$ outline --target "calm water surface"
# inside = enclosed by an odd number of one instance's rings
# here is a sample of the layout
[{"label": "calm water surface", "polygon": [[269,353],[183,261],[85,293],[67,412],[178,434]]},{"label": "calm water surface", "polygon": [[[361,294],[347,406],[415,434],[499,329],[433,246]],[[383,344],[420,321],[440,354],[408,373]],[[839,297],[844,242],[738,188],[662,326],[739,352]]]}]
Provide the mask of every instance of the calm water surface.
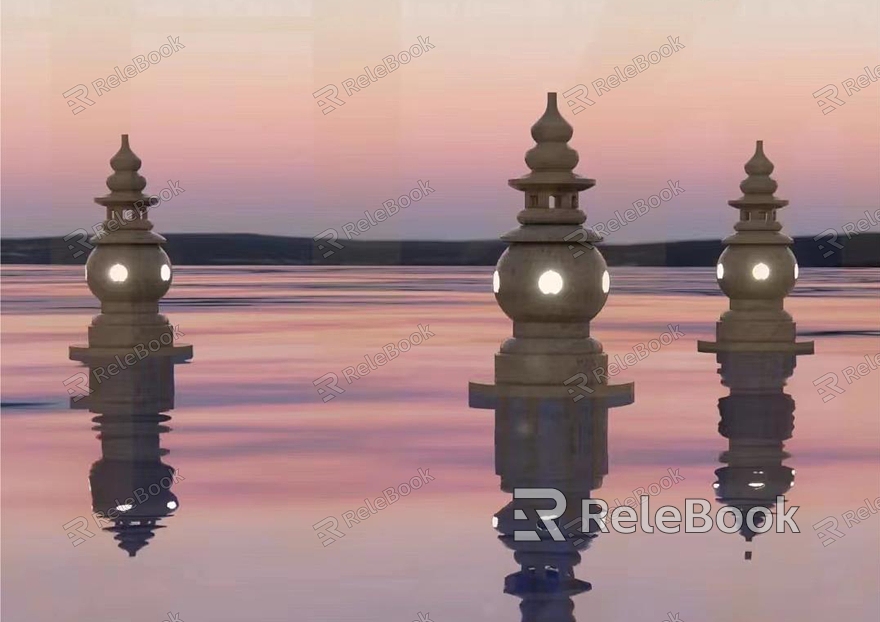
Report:
[{"label": "calm water surface", "polygon": [[[491,518],[512,500],[495,474],[494,413],[468,407],[467,381],[492,378],[494,355],[512,327],[491,296],[491,268],[180,268],[162,310],[196,349],[192,363],[175,367],[175,407],[161,437],[162,460],[179,474],[173,489],[177,507],[133,557],[94,523],[90,474],[103,452],[90,412],[71,408],[65,381],[81,369],[68,359],[67,345],[86,342],[88,324],[98,309],[77,268],[12,266],[2,270],[2,619],[81,622],[103,619],[161,622],[175,612],[183,622],[355,620],[410,622],[427,613],[433,622],[520,621],[519,598],[504,593],[505,577],[519,570],[512,551],[499,542]],[[880,270],[803,270],[796,292],[786,303],[803,339],[815,339],[816,355],[800,356],[785,391],[797,402],[785,465],[796,470],[796,484],[786,494],[802,533],[765,533],[748,543],[738,534],[603,533],[584,551],[574,573],[593,589],[573,597],[576,620],[662,621],[671,611],[684,622],[762,620],[877,620],[880,615],[880,513],[849,522],[841,516],[880,496],[880,369],[845,381],[842,371],[880,353]],[[727,306],[710,269],[615,268],[609,302],[592,326],[607,353],[623,355],[675,325],[685,335],[620,373],[616,381],[635,381],[636,402],[609,411],[607,473],[594,497],[622,500],[677,469],[683,480],[657,494],[656,502],[683,508],[685,497],[710,498],[728,441],[719,434],[718,400],[730,392],[721,384],[714,355],[696,353],[696,339],[713,339],[715,321]],[[312,382],[360,362],[418,331],[421,324],[434,336],[352,383],[326,404]],[[421,468],[435,478],[392,505],[348,526],[341,517],[416,476]],[[313,525],[335,516],[344,535],[325,547]],[[842,392],[825,402],[813,382],[829,373],[839,374]],[[812,528],[826,517],[837,517],[841,536],[829,544]],[[85,516],[90,535],[75,547],[63,525]],[[115,450],[105,442],[103,461]]]}]

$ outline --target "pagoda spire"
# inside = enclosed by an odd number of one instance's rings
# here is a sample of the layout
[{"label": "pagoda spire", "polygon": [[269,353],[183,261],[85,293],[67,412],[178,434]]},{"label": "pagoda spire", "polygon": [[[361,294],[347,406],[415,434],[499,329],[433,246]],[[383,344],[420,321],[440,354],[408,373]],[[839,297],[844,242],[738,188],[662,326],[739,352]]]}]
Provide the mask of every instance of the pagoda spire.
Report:
[{"label": "pagoda spire", "polygon": [[[107,243],[117,243],[121,240],[149,244],[166,242],[165,238],[155,233],[148,233],[153,227],[147,216],[153,197],[142,193],[148,181],[138,172],[142,165],[141,159],[131,150],[128,135],[122,134],[120,148],[109,162],[113,171],[105,182],[110,191],[107,195],[94,198],[95,202],[107,208],[106,220],[103,224],[103,231],[92,239],[96,244]],[[136,233],[126,233],[133,229]]]},{"label": "pagoda spire", "polygon": [[789,201],[776,198],[774,194],[778,186],[777,182],[770,176],[774,169],[774,165],[763,152],[763,140],[757,140],[754,154],[744,167],[747,177],[741,182],[739,187],[743,194],[740,198],[728,201],[729,205],[740,210],[740,220],[733,226],[737,233],[725,240],[725,244],[745,244],[760,243],[790,245],[794,241],[788,236],[777,232],[781,231],[782,225],[777,219],[777,210],[787,206]]},{"label": "pagoda spire", "polygon": [[[537,144],[526,152],[525,161],[530,170],[525,176],[507,181],[510,186],[525,193],[525,208],[517,217],[520,224],[570,224],[579,225],[586,221],[586,215],[579,208],[578,193],[594,186],[595,180],[579,176],[573,172],[579,161],[579,154],[567,144],[573,135],[573,128],[560,114],[557,104],[557,93],[547,93],[547,105],[544,113],[531,128],[531,135]],[[592,241],[602,240],[596,234],[589,232]]]}]

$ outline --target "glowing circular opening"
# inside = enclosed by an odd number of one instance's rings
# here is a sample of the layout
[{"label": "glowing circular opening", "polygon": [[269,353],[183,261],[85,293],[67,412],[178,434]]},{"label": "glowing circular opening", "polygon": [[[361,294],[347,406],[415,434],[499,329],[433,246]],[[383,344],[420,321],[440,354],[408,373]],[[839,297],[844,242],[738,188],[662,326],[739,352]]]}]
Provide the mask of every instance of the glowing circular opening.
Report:
[{"label": "glowing circular opening", "polygon": [[770,273],[770,268],[764,263],[758,263],[753,267],[752,271],[752,275],[754,279],[761,281],[765,280],[769,277]]},{"label": "glowing circular opening", "polygon": [[798,279],[799,273],[799,267],[797,263],[795,263],[794,268],[794,278],[797,279]]},{"label": "glowing circular opening", "polygon": [[500,276],[497,270],[493,273],[493,291],[494,293],[498,293],[500,289]]},{"label": "glowing circular opening", "polygon": [[170,510],[175,510],[178,506],[178,504],[174,501],[169,501],[166,503],[166,507]]},{"label": "glowing circular opening", "polygon": [[602,279],[601,285],[603,293],[607,294],[610,290],[610,274],[606,269],[603,274]]},{"label": "glowing circular opening", "polygon": [[724,273],[724,267],[722,263],[718,263],[716,267],[716,276],[718,280],[719,280],[723,279]]},{"label": "glowing circular opening", "polygon": [[160,277],[162,281],[169,281],[171,277],[171,267],[167,264],[163,264],[160,269]]},{"label": "glowing circular opening", "polygon": [[109,270],[108,275],[111,281],[118,283],[121,283],[126,281],[128,277],[128,270],[124,265],[116,263]]},{"label": "glowing circular opening", "polygon": [[557,294],[562,290],[563,284],[562,276],[557,272],[553,270],[547,270],[539,277],[538,286],[541,292],[546,295],[553,295]]}]

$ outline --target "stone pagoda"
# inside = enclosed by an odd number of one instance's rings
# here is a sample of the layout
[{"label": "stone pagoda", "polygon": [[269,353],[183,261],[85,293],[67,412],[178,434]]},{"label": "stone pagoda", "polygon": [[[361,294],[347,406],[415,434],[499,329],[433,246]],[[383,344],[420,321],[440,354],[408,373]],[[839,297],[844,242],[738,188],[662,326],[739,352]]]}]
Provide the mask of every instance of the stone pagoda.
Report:
[{"label": "stone pagoda", "polygon": [[106,208],[106,219],[103,224],[104,231],[90,240],[96,246],[87,259],[86,278],[90,290],[101,302],[101,313],[94,318],[88,332],[88,346],[70,346],[70,359],[82,362],[119,356],[121,360],[140,360],[145,356],[171,357],[176,363],[192,358],[192,345],[174,344],[174,330],[165,316],[159,313],[158,301],[166,294],[171,284],[173,274],[170,259],[161,246],[165,239],[152,231],[153,226],[147,213],[151,197],[142,193],[147,181],[138,173],[142,161],[130,150],[128,135],[122,135],[121,147],[109,162],[114,172],[106,180],[110,193],[94,201]]},{"label": "stone pagoda", "polygon": [[790,247],[794,240],[781,232],[782,225],[777,219],[777,210],[787,205],[788,201],[776,198],[777,183],[770,176],[775,167],[763,153],[763,141],[757,141],[756,151],[744,167],[748,177],[739,185],[744,196],[728,204],[739,210],[740,220],[733,226],[736,232],[723,241],[726,247],[719,258],[716,268],[716,275],[720,288],[730,300],[730,309],[723,314],[716,326],[716,342],[698,341],[698,351],[705,352],[746,351],[784,351],[796,354],[809,354],[813,352],[814,342],[796,342],[796,327],[791,315],[784,310],[784,298],[792,291],[798,276],[798,265]]},{"label": "stone pagoda", "polygon": [[488,407],[496,394],[547,397],[554,392],[579,399],[587,394],[597,397],[611,393],[632,397],[633,384],[608,385],[606,372],[608,360],[601,343],[590,336],[590,322],[604,306],[610,287],[610,278],[604,258],[594,244],[602,239],[595,232],[582,226],[587,217],[579,206],[579,193],[595,185],[595,181],[572,173],[579,160],[578,153],[567,144],[574,130],[559,113],[556,93],[548,93],[546,111],[530,130],[536,145],[527,152],[524,160],[532,172],[508,182],[510,186],[524,193],[524,209],[516,216],[521,226],[501,236],[509,245],[499,260],[493,278],[493,288],[498,305],[513,322],[513,337],[504,342],[495,358],[495,384],[470,383],[471,405]]}]

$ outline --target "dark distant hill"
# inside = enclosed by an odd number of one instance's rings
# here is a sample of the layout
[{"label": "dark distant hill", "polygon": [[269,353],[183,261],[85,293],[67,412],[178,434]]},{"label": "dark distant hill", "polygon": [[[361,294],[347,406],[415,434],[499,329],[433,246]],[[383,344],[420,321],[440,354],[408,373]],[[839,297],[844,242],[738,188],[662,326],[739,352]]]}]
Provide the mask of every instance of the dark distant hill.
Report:
[{"label": "dark distant hill", "polygon": [[[164,234],[168,241],[165,247],[174,265],[494,265],[507,245],[500,241],[374,241],[340,240],[341,250],[324,241],[321,249],[313,239],[247,234]],[[609,265],[665,266],[714,266],[723,248],[719,239],[623,245],[601,244],[600,248]],[[863,233],[850,236],[840,235],[833,246],[826,238],[799,237],[795,239],[794,250],[801,267],[880,267],[880,233]],[[76,242],[76,238],[11,238],[0,241],[0,264],[55,264],[76,265],[85,264],[89,249]],[[325,258],[323,254],[331,250],[333,254]]]}]

